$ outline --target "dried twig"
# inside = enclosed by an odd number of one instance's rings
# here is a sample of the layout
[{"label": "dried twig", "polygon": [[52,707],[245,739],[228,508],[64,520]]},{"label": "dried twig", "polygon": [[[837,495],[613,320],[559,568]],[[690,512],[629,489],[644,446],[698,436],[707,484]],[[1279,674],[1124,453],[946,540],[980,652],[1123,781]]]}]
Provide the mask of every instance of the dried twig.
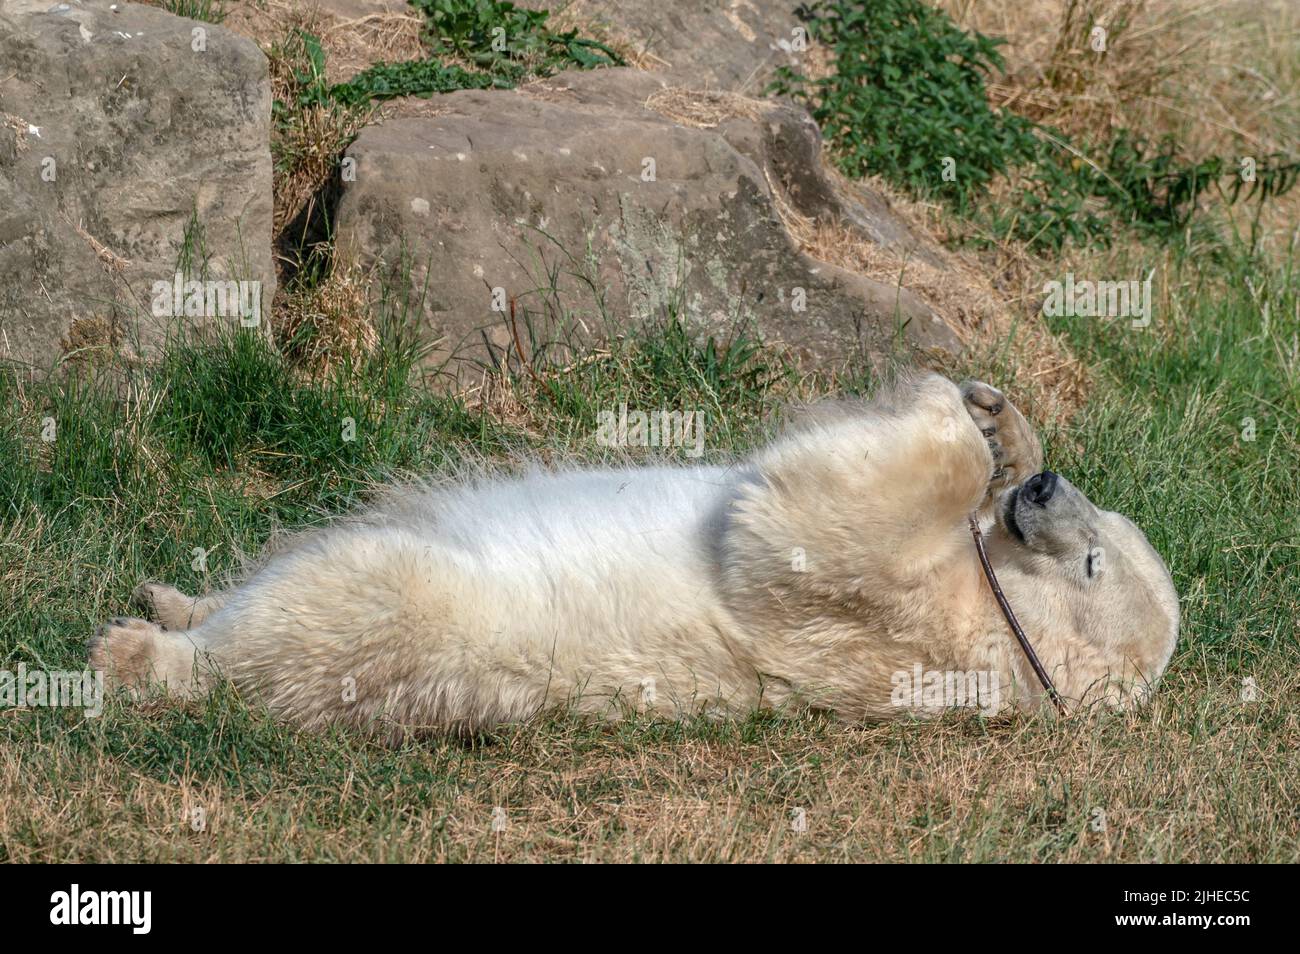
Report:
[{"label": "dried twig", "polygon": [[985,549],[982,535],[976,518],[973,513],[968,519],[978,555],[988,582],[1004,616],[1030,662],[1043,687],[1062,716],[1069,715],[1063,698],[1059,694],[1028,640],[1001,588],[997,580]]}]

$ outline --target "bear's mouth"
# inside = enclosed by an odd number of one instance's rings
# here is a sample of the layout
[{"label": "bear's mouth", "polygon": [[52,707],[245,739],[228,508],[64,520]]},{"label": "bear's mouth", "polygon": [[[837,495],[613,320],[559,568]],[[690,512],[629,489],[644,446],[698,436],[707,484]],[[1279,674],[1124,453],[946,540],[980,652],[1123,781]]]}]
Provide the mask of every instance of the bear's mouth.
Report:
[{"label": "bear's mouth", "polygon": [[1006,504],[1003,510],[1003,522],[1006,528],[1022,543],[1026,542],[1025,535],[1015,519],[1015,511],[1020,489],[1016,486],[1008,496]]}]

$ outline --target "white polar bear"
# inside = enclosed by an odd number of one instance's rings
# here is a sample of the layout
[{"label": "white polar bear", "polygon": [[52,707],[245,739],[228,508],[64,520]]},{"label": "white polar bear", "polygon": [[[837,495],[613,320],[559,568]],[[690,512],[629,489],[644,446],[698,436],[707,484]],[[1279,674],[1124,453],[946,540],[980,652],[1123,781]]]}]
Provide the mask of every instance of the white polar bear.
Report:
[{"label": "white polar bear", "polygon": [[136,592],[162,624],[118,617],[99,627],[91,645],[91,663],[128,688],[158,681],[177,694],[201,694],[218,672],[301,726],[347,723],[392,738],[427,729],[475,731],[565,704],[585,713],[742,714],[759,707],[810,706],[850,720],[880,720],[974,702],[944,695],[975,672],[984,711],[1036,707],[1046,698],[991,595],[968,530],[967,515],[977,510],[988,529],[988,551],[1004,590],[1059,691],[1069,701],[1126,704],[1145,698],[1172,655],[1178,632],[1178,600],[1169,573],[1141,532],[1123,516],[1099,510],[1063,478],[1042,472],[1040,443],[1023,417],[995,388],[930,375],[905,382],[866,405],[831,404],[750,458],[731,467],[653,468],[545,473],[436,491],[407,491],[347,522],[301,537],[235,589],[195,600],[166,585],[145,584]]}]

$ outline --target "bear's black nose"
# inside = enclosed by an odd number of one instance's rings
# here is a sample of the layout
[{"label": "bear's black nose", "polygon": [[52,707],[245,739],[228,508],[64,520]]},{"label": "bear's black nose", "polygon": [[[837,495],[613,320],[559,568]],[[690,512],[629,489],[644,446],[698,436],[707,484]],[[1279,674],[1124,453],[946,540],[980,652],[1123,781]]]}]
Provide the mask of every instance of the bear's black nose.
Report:
[{"label": "bear's black nose", "polygon": [[1045,506],[1052,497],[1057,486],[1058,476],[1050,471],[1044,471],[1031,477],[1024,483],[1021,495],[1031,502],[1040,506]]}]

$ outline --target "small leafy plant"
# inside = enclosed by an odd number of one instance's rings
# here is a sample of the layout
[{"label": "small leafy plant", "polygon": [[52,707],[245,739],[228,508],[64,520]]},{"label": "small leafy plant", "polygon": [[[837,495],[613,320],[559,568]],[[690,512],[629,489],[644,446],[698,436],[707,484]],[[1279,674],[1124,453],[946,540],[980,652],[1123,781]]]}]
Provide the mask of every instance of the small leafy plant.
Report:
[{"label": "small leafy plant", "polygon": [[[833,50],[835,67],[833,74],[813,80],[788,67],[780,68],[770,90],[807,102],[843,171],[854,178],[876,173],[913,194],[943,201],[960,214],[980,217],[995,235],[1056,249],[1066,242],[1104,244],[1119,227],[1168,241],[1190,225],[1204,193],[1216,188],[1230,204],[1243,197],[1262,203],[1291,189],[1300,175],[1300,161],[1276,154],[1260,162],[1250,183],[1235,174],[1226,185],[1223,178],[1235,169],[1223,157],[1187,158],[1172,138],[1150,141],[1124,128],[1095,143],[1077,143],[1063,132],[988,103],[987,78],[1005,65],[997,49],[1002,41],[958,28],[946,13],[920,0],[823,0],[797,9],[813,37]],[[1014,176],[1015,195],[995,205],[982,201],[994,181]]]},{"label": "small leafy plant", "polygon": [[549,11],[522,9],[502,0],[410,0],[428,19],[423,36],[431,51],[427,58],[394,63],[378,62],[345,83],[313,89],[321,95],[347,105],[412,95],[425,97],[462,89],[509,88],[534,77],[548,76],[568,68],[583,69],[624,64],[616,52],[600,42],[580,37],[577,31],[555,32],[548,27]]},{"label": "small leafy plant", "polygon": [[406,61],[397,63],[376,63],[345,83],[333,85],[327,94],[338,102],[349,105],[404,96],[428,97],[434,94],[450,92],[463,89],[480,89],[494,87],[508,88],[512,85],[488,74],[472,72],[455,65],[447,65],[431,59]]},{"label": "small leafy plant", "polygon": [[960,30],[943,12],[917,0],[872,0],[868,3],[834,2],[798,7],[797,14],[810,23],[814,37],[834,50],[836,69],[833,75],[812,81],[788,67],[780,68],[773,90],[814,103],[813,114],[832,144],[840,168],[851,177],[879,173],[915,194],[933,194],[937,175],[946,158],[956,158],[962,171],[944,192],[959,205],[969,202],[995,177],[1034,157],[1038,145],[1029,121],[989,106],[985,85],[986,74],[1003,66],[998,40]]},{"label": "small leafy plant", "polygon": [[411,0],[413,6],[424,13],[428,21],[426,36],[435,53],[467,61],[480,70],[516,83],[532,76],[545,76],[573,67],[587,69],[601,66],[622,65],[622,59],[609,47],[597,41],[580,37],[576,29],[560,33],[548,28],[549,11],[524,9],[504,0]]}]

